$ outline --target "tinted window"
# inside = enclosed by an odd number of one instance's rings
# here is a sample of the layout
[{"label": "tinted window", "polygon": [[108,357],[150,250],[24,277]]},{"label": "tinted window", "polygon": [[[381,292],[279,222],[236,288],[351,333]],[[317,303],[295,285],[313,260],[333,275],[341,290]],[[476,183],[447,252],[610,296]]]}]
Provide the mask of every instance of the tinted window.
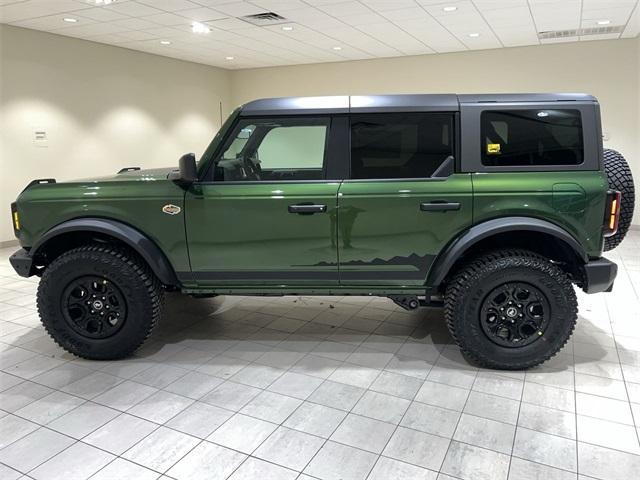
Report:
[{"label": "tinted window", "polygon": [[482,163],[488,166],[532,166],[577,165],[582,163],[584,154],[581,117],[579,110],[561,110],[537,109],[530,110],[486,111],[481,114],[482,144]]},{"label": "tinted window", "polygon": [[328,118],[276,118],[255,120],[243,119],[237,124],[222,153],[215,162],[214,181],[307,180],[318,180],[324,177],[324,161],[329,122]]},{"label": "tinted window", "polygon": [[448,156],[453,155],[453,115],[440,113],[412,113],[410,114],[380,114],[354,115],[351,119],[351,177],[355,179],[414,178],[426,178],[431,176]]}]

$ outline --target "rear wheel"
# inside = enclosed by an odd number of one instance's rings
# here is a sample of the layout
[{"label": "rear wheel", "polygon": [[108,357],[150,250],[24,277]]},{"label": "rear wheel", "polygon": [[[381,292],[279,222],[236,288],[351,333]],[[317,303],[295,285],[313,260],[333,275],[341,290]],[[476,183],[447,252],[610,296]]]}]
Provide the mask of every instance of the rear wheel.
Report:
[{"label": "rear wheel", "polygon": [[609,237],[605,237],[604,246],[605,251],[611,250],[620,244],[624,238],[631,224],[634,210],[635,194],[634,184],[632,174],[629,166],[626,160],[619,152],[609,149],[604,149],[604,166],[610,189],[621,191],[620,218],[617,233]]},{"label": "rear wheel", "polygon": [[83,358],[99,360],[124,358],[132,354],[147,338],[161,315],[163,293],[161,284],[145,263],[132,252],[114,246],[97,244],[79,247],[69,251],[56,258],[45,270],[38,288],[37,303],[43,325],[52,338],[64,349]]},{"label": "rear wheel", "polygon": [[573,331],[577,317],[577,301],[573,287],[566,273],[546,259],[532,252],[520,250],[507,250],[490,253],[476,258],[460,268],[448,285],[445,298],[445,319],[452,335],[464,354],[478,365],[491,368],[512,370],[528,368],[540,364],[552,357],[565,345]]}]

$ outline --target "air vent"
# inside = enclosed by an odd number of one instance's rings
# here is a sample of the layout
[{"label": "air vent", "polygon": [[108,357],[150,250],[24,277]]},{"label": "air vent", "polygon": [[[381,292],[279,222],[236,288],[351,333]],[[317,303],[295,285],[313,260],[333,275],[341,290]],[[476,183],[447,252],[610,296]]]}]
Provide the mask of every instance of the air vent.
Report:
[{"label": "air vent", "polygon": [[539,32],[538,35],[539,39],[557,39],[580,36],[598,35],[605,34],[612,34],[621,33],[624,29],[624,25],[619,25],[617,26],[604,26],[575,29],[551,31]]},{"label": "air vent", "polygon": [[272,12],[267,12],[256,14],[239,17],[239,19],[258,26],[264,26],[275,25],[288,22],[288,20],[280,15],[276,13]]}]

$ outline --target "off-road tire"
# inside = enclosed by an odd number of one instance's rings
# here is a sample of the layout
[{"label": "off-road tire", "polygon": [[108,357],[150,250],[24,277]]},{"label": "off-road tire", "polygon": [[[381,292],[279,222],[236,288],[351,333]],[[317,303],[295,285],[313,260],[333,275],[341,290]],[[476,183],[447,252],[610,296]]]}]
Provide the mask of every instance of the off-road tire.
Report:
[{"label": "off-road tire", "polygon": [[[577,317],[577,299],[571,282],[567,274],[548,260],[538,254],[524,250],[504,250],[491,252],[475,258],[460,267],[448,283],[445,295],[444,312],[447,325],[451,334],[465,356],[479,366],[507,370],[517,370],[529,368],[544,362],[556,354],[568,341],[574,329]],[[494,343],[482,328],[480,314],[483,303],[491,291],[500,285],[509,282],[522,282],[533,286],[544,294],[550,308],[549,320],[546,328],[533,343],[521,346],[507,347]]]},{"label": "off-road tire", "polygon": [[622,194],[618,229],[616,234],[609,237],[605,237],[604,244],[604,251],[612,250],[620,244],[624,238],[631,224],[633,216],[635,199],[635,192],[632,174],[628,164],[624,157],[617,151],[609,149],[604,149],[604,166],[610,189],[617,190]]},{"label": "off-road tire", "polygon": [[[72,249],[57,257],[44,271],[37,291],[37,305],[41,320],[46,330],[56,343],[69,352],[83,358],[95,360],[110,360],[128,357],[148,338],[161,316],[163,305],[163,290],[160,282],[143,260],[130,250],[116,246],[105,244],[93,244]],[[88,338],[80,334],[71,327],[63,312],[63,299],[66,286],[82,276],[94,276],[106,279],[118,288],[126,304],[126,318],[117,332],[107,338]]]}]

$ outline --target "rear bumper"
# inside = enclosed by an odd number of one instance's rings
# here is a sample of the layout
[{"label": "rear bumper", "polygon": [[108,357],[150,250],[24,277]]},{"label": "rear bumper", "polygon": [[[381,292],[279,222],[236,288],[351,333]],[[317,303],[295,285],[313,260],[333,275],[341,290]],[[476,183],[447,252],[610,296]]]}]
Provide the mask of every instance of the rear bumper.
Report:
[{"label": "rear bumper", "polygon": [[17,274],[23,277],[29,277],[35,274],[35,269],[32,257],[29,254],[25,249],[21,249],[12,254],[9,260]]},{"label": "rear bumper", "polygon": [[590,260],[584,267],[584,281],[583,290],[587,293],[591,294],[592,293],[607,292],[611,291],[616,277],[618,268],[616,264],[605,258],[601,258],[594,260]]}]

